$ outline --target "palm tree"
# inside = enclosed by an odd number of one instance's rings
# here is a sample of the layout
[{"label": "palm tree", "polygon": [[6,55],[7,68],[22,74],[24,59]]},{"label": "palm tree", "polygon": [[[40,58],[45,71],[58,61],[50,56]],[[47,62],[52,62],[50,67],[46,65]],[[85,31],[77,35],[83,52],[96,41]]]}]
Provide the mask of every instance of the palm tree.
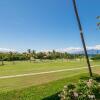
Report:
[{"label": "palm tree", "polygon": [[4,60],[2,55],[1,60],[1,64],[3,67],[4,63]]},{"label": "palm tree", "polygon": [[10,53],[10,59],[13,63],[14,64],[15,64],[14,59],[13,51],[12,53],[10,50],[9,55]]},{"label": "palm tree", "polygon": [[86,58],[89,71],[90,77],[92,77],[92,71],[89,59],[87,51],[85,42],[83,32],[82,26],[80,20],[80,19],[77,8],[76,4],[76,0],[72,0],[73,2],[74,9],[76,17],[78,24],[79,29],[80,31],[80,35],[83,46]]},{"label": "palm tree", "polygon": [[36,54],[36,51],[34,49],[32,52],[33,57],[35,58]]},{"label": "palm tree", "polygon": [[31,49],[29,49],[27,50],[30,63],[31,63],[31,58],[32,56]]},{"label": "palm tree", "polygon": [[54,49],[52,52],[53,59],[56,59],[56,51]]}]

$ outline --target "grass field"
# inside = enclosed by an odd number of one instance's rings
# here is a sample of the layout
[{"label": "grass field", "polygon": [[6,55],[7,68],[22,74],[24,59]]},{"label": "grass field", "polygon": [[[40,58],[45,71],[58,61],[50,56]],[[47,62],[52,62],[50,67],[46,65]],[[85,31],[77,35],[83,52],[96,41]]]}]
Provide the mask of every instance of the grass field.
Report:
[{"label": "grass field", "polygon": [[[4,66],[0,66],[0,77],[7,76],[16,75],[25,74],[34,73],[38,73],[52,71],[68,69],[75,68],[80,68],[85,67],[87,66],[85,62],[76,61],[72,61],[68,62],[67,61],[57,60],[58,61],[54,61],[38,62],[32,63],[24,61],[22,62],[15,62],[15,64],[14,64],[11,62],[5,62],[5,65]],[[57,80],[66,78],[76,75],[83,73],[87,73],[88,72],[87,69],[78,69],[80,70],[75,70],[67,71],[57,72],[44,74],[34,75],[18,77],[10,78],[5,78],[0,79],[0,92],[3,92],[12,90],[19,89],[31,86],[34,86],[47,83]],[[94,67],[93,70],[95,73],[99,73],[100,71],[100,66],[96,66],[98,67]],[[91,65],[100,65],[100,62],[91,62]]]},{"label": "grass field", "polygon": [[[73,61],[58,60],[54,61],[49,61],[35,62],[31,62],[31,63],[26,61],[20,62],[15,62],[15,64],[14,64],[11,62],[5,62],[5,64],[4,66],[0,66],[0,100],[57,100],[54,98],[51,99],[52,96],[51,95],[53,95],[62,90],[63,86],[69,82],[77,82],[79,79],[81,75],[83,75],[88,72],[87,68],[74,70],[65,70],[67,69],[80,68],[87,67],[86,62],[80,61]],[[99,61],[97,62],[91,62],[91,65],[96,67],[94,67],[92,68],[93,72],[99,74],[100,72],[100,63]],[[48,73],[24,76],[8,78],[3,78],[1,77],[8,76],[21,75],[25,74],[46,72],[52,72],[50,71],[55,71],[56,72],[51,73]],[[59,72],[59,71],[58,70],[64,70]],[[51,97],[49,98],[48,98],[49,96]],[[98,66],[95,66],[96,65]]]},{"label": "grass field", "polygon": [[14,90],[13,91],[3,92],[0,93],[0,100],[59,100],[58,95],[59,92],[62,91],[63,88],[66,84],[72,82],[70,83],[74,82],[73,83],[79,82],[77,81],[81,78],[79,77],[85,77],[83,76],[87,77],[89,75],[87,74],[83,73],[85,74],[80,74],[73,76],[72,76],[58,80],[43,84],[35,86],[31,86],[26,88]]},{"label": "grass field", "polygon": [[48,99],[48,97],[53,95],[57,93],[62,90],[63,86],[67,84],[69,82],[77,82],[80,76],[80,73],[79,75],[75,75],[75,77],[71,77],[62,79],[55,81],[39,85],[35,86],[27,87],[29,88],[18,89],[14,91],[12,91],[0,93],[0,100],[57,100],[53,98]]}]

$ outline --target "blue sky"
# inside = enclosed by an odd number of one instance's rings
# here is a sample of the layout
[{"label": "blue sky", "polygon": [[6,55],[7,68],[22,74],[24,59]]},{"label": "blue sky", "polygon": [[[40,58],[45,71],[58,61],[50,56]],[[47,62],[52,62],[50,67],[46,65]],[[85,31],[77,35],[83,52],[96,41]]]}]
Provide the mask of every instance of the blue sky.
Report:
[{"label": "blue sky", "polygon": [[[0,0],[0,48],[12,48],[16,50],[27,50],[28,48],[37,50],[50,49],[55,49],[71,47],[81,47],[81,44],[79,32],[72,4],[72,0]],[[84,34],[87,45],[91,46],[100,44],[100,31],[96,29],[96,25],[97,21],[96,16],[100,15],[100,0],[76,0],[79,11],[79,13],[83,27],[84,31]]]}]

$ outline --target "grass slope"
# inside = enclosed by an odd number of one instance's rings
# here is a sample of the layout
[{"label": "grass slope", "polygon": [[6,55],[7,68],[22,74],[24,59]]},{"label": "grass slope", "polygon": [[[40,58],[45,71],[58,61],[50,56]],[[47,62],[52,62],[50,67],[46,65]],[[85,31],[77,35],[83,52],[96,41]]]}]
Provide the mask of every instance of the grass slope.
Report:
[{"label": "grass slope", "polygon": [[[14,65],[10,62],[5,62],[6,65],[4,66],[0,66],[0,76],[9,75],[13,75],[27,73],[31,73],[40,72],[49,71],[53,70],[52,71],[61,69],[65,69],[81,67],[88,66],[84,63],[86,62],[72,61],[73,62],[60,61],[62,60],[58,61],[59,60],[55,61],[41,62],[37,63],[23,62],[16,62],[16,64]],[[0,92],[8,91],[18,89],[25,88],[27,87],[39,85],[51,82],[57,80],[65,78],[75,75],[83,73],[87,72],[86,73],[89,71],[86,69],[80,69],[82,70],[68,71],[54,73],[44,74],[43,75],[29,76],[20,77],[5,79],[0,79]],[[98,73],[99,75],[100,71],[100,67],[99,66],[94,68],[93,67],[93,72]],[[99,64],[100,66],[100,62],[92,62],[92,65],[97,65]]]},{"label": "grass slope", "polygon": [[[80,76],[84,75],[82,74],[78,74],[80,75],[76,75],[73,77],[66,78],[59,80],[55,81],[45,84],[34,86],[28,88],[16,90],[15,91],[3,92],[0,93],[0,100],[47,100],[49,99],[44,99],[52,95],[57,93],[62,90],[64,85],[65,85],[69,82],[77,82],[79,80]],[[88,74],[83,74],[86,75]],[[52,100],[51,98],[50,100]]]}]

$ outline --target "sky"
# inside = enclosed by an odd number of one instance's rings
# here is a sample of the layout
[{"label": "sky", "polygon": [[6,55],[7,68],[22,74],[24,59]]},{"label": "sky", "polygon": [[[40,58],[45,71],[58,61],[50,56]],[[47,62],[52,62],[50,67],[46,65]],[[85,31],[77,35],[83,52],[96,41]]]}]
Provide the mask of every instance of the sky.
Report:
[{"label": "sky", "polygon": [[[72,47],[82,47],[82,44],[80,38],[79,32],[75,15],[72,3],[72,0],[0,0],[0,48],[7,48],[17,50],[26,50],[28,49],[41,50],[58,49]],[[87,46],[91,46],[100,45],[100,30],[97,30],[96,24],[98,21],[96,18],[96,16],[100,15],[100,0],[76,0],[80,17],[84,32],[85,41]]]}]

